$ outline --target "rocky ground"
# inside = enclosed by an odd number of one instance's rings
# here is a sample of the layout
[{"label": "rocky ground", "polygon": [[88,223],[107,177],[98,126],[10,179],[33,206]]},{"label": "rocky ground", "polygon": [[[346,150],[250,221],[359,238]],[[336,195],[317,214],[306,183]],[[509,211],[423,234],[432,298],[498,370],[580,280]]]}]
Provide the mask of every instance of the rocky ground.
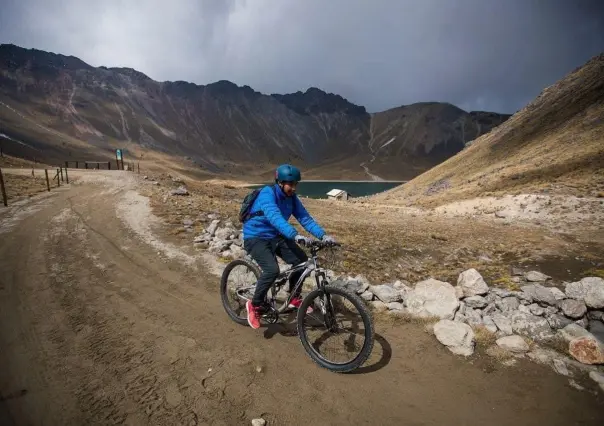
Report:
[{"label": "rocky ground", "polygon": [[[319,200],[305,200],[311,211],[332,232],[355,249],[349,247],[328,265],[336,284],[356,291],[373,309],[378,319],[394,322],[421,321],[426,323],[428,332],[455,354],[471,357],[478,347],[488,355],[510,366],[524,358],[547,365],[568,378],[572,386],[583,389],[580,379],[589,378],[604,390],[604,285],[601,252],[586,250],[580,237],[560,233],[547,226],[542,226],[508,206],[507,215],[493,214],[505,210],[500,206],[493,206],[490,221],[461,208],[455,213],[443,211],[399,210],[401,216],[389,215],[384,208],[363,210],[363,205],[350,205]],[[225,263],[234,258],[245,257],[239,223],[235,219],[240,199],[246,191],[231,184],[190,182],[173,176],[156,176],[147,180],[155,211],[173,225],[174,236],[212,254]],[[536,268],[545,257],[565,259],[566,270],[553,267],[551,276]],[[572,208],[575,228],[581,228],[581,219],[590,221],[594,217]],[[416,239],[422,234],[425,240],[414,247],[406,247],[410,239]],[[541,219],[553,225],[555,216],[542,214]],[[600,240],[593,238],[591,247],[600,247]],[[350,256],[353,249],[362,251],[362,255]],[[360,241],[372,242],[363,246],[354,245]],[[514,218],[527,220],[515,223]],[[373,223],[365,221],[372,215]]]}]

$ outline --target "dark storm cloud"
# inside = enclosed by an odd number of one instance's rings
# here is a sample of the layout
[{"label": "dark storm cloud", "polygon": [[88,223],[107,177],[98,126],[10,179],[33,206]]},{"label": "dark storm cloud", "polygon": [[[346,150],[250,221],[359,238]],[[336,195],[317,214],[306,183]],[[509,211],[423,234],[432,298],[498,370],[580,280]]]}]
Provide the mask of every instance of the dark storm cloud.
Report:
[{"label": "dark storm cloud", "polygon": [[93,1],[77,0],[5,0],[0,15],[0,41],[76,56],[93,65],[128,66],[139,70],[158,80],[189,80],[203,85],[224,78],[266,93],[291,92],[314,86],[339,94],[374,111],[420,101],[448,101],[470,111],[474,109],[513,112],[523,106],[543,89],[604,49],[604,1],[530,0],[487,1],[483,0],[328,0],[216,0],[210,1],[188,0]]}]

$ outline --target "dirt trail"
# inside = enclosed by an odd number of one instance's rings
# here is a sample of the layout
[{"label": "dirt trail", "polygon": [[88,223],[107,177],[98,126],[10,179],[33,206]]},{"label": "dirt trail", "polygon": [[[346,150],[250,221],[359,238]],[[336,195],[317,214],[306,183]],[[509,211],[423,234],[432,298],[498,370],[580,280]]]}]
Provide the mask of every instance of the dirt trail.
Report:
[{"label": "dirt trail", "polygon": [[[405,424],[409,425],[454,424],[529,425],[604,424],[604,398],[570,388],[567,380],[546,368],[527,362],[511,369],[477,356],[472,363],[455,357],[418,326],[377,327],[378,339],[372,360],[355,375],[337,375],[319,368],[306,356],[297,338],[281,326],[257,331],[231,323],[220,305],[217,278],[197,255],[191,264],[186,256],[168,256],[156,238],[150,245],[148,231],[154,229],[142,202],[127,191],[132,188],[126,173],[113,172],[120,185],[98,172],[99,181],[66,187],[22,205],[18,221],[11,219],[16,210],[0,212],[0,420],[1,425],[125,424],[190,425],[249,425],[252,418],[263,417],[271,424]],[[135,212],[142,225],[132,229],[126,216]]]}]

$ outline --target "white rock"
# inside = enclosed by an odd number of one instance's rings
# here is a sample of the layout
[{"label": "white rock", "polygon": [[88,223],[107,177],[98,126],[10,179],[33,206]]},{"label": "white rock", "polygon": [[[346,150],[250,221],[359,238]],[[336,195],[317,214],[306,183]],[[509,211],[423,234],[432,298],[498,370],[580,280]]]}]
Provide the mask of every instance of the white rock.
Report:
[{"label": "white rock", "polygon": [[265,420],[261,418],[256,418],[258,419],[253,419],[251,422],[252,426],[264,426],[266,425],[266,421]]},{"label": "white rock", "polygon": [[550,287],[550,291],[554,296],[555,299],[559,301],[565,299],[566,297],[565,293],[563,291],[556,287]]},{"label": "white rock", "polygon": [[550,288],[545,287],[540,284],[531,284],[522,287],[521,290],[525,293],[532,297],[533,300],[550,305],[556,305],[556,299]]},{"label": "white rock", "polygon": [[577,319],[582,318],[586,314],[587,310],[585,303],[583,301],[574,299],[565,299],[559,302],[559,306],[562,311],[566,316],[570,318]]},{"label": "white rock", "polygon": [[567,297],[584,301],[587,307],[594,309],[600,309],[604,308],[604,279],[597,277],[587,277],[577,282],[567,284],[566,289],[565,288]]},{"label": "white rock", "polygon": [[498,330],[498,328],[492,318],[492,317],[485,315],[482,319],[484,327],[489,331],[492,333],[496,333]]},{"label": "white rock", "polygon": [[213,220],[206,230],[206,231],[209,235],[213,237],[214,236],[220,222],[220,220],[216,219],[214,220]]},{"label": "white rock", "polygon": [[403,291],[399,290],[388,284],[384,284],[380,285],[370,286],[369,289],[378,299],[385,303],[397,302],[403,300]]},{"label": "white rock", "polygon": [[521,312],[516,312],[511,315],[512,328],[515,333],[527,336],[537,340],[546,340],[552,338],[554,334],[549,324],[545,318],[533,315],[529,313]]},{"label": "white rock", "polygon": [[551,277],[540,272],[536,271],[529,271],[524,274],[525,279],[530,282],[543,282],[551,278]]},{"label": "white rock", "polygon": [[378,300],[374,300],[374,301],[369,302],[370,304],[375,310],[380,311],[384,311],[388,310],[388,306],[383,302]]},{"label": "white rock", "polygon": [[480,296],[472,296],[465,299],[464,298],[464,302],[468,307],[473,308],[479,308],[477,309],[483,308],[487,306],[487,301],[484,297]]},{"label": "white rock", "polygon": [[437,339],[452,352],[457,355],[468,356],[472,355],[474,351],[475,341],[474,332],[469,325],[452,321],[447,319],[443,319],[434,325],[433,331]]},{"label": "white rock", "polygon": [[569,342],[577,338],[584,337],[588,337],[592,335],[584,328],[574,323],[572,323],[557,331],[559,337],[568,342]]},{"label": "white rock", "polygon": [[232,259],[240,259],[245,257],[246,255],[246,251],[242,248],[236,245],[231,245],[230,250]]},{"label": "white rock", "polygon": [[505,313],[506,312],[512,312],[518,309],[520,304],[517,298],[513,296],[509,296],[511,297],[506,297],[499,300],[495,302],[497,308],[501,311]]},{"label": "white rock", "polygon": [[511,320],[505,316],[500,313],[496,313],[492,315],[492,317],[493,321],[501,332],[506,335],[510,335],[513,334],[513,330]]},{"label": "white rock", "polygon": [[371,301],[373,298],[373,293],[372,293],[368,291],[364,291],[360,296],[363,300],[367,301]]},{"label": "white rock", "polygon": [[469,297],[479,295],[483,295],[487,294],[489,290],[488,286],[479,272],[476,269],[472,268],[461,273],[458,278],[457,282],[457,286],[461,288],[463,292],[464,297]]},{"label": "white rock", "polygon": [[497,339],[496,344],[502,348],[515,353],[523,353],[528,352],[529,346],[526,342],[521,336],[517,335],[510,335]]},{"label": "white rock", "polygon": [[452,320],[459,305],[459,301],[456,296],[454,287],[448,283],[431,278],[427,280],[417,283],[414,289],[408,293],[405,302],[405,307],[407,307],[410,314],[422,317],[427,317],[434,316],[443,319],[448,319]]},{"label": "white rock", "polygon": [[542,316],[545,314],[545,309],[537,304],[532,304],[528,306],[529,310],[529,312],[533,314],[533,315]]},{"label": "white rock", "polygon": [[474,327],[478,326],[483,324],[482,317],[480,311],[471,308],[467,308],[464,314],[466,318],[466,323],[471,326]]}]

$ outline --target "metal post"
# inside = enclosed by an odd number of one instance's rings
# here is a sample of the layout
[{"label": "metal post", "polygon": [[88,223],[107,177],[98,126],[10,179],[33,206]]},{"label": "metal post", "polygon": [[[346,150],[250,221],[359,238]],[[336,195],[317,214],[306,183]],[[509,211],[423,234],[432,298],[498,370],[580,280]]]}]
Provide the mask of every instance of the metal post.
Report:
[{"label": "metal post", "polygon": [[47,191],[50,192],[50,185],[49,180],[48,171],[49,170],[45,169],[46,182],[47,186]]},{"label": "metal post", "polygon": [[0,189],[2,194],[3,202],[4,206],[8,206],[7,200],[7,196],[5,186],[3,177],[1,169],[0,170]]}]

